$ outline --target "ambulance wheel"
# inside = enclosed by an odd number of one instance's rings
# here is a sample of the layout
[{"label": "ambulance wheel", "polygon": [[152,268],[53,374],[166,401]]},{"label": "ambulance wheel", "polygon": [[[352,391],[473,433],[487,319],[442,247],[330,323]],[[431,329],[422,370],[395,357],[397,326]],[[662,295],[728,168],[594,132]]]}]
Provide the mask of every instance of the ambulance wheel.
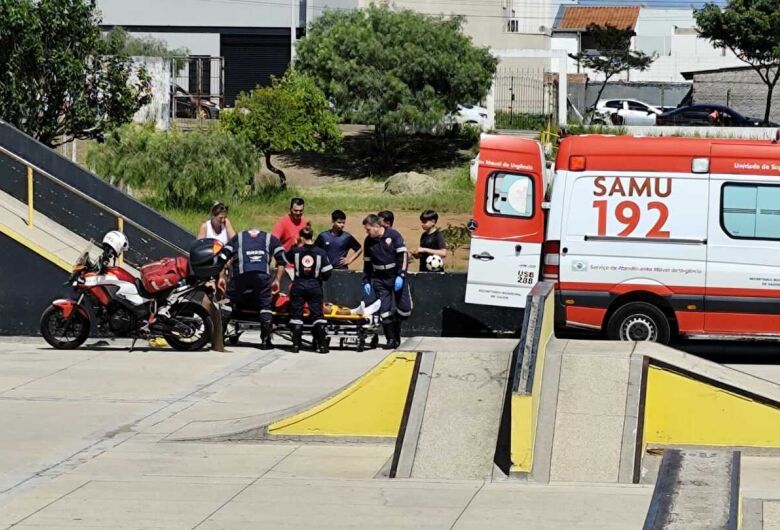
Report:
[{"label": "ambulance wheel", "polygon": [[671,338],[671,326],[666,316],[657,306],[644,302],[630,302],[618,309],[609,320],[607,328],[607,335],[610,340],[633,341],[647,341],[665,344],[669,343]]}]

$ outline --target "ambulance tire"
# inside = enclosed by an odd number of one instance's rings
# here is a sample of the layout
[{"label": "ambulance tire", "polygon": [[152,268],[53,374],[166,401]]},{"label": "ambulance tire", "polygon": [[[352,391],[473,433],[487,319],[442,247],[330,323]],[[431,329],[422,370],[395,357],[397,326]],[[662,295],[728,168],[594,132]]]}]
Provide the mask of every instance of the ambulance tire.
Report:
[{"label": "ambulance tire", "polygon": [[643,341],[650,341],[668,345],[671,339],[671,325],[665,314],[655,305],[645,302],[630,302],[616,310],[609,320],[607,328],[607,335],[610,340]]}]

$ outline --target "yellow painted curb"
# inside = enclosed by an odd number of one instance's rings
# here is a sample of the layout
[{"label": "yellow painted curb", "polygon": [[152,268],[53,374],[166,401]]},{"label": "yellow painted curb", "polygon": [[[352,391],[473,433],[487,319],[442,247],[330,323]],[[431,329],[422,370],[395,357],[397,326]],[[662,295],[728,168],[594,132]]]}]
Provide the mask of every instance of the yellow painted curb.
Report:
[{"label": "yellow painted curb", "polygon": [[0,232],[46,259],[68,272],[72,272],[72,266],[48,251],[12,230],[7,225],[0,224]]},{"label": "yellow painted curb", "polygon": [[652,365],[648,368],[644,426],[644,444],[762,447],[780,448],[780,406],[762,403],[711,384]]},{"label": "yellow painted curb", "polygon": [[398,434],[417,355],[417,352],[394,352],[362,377],[340,392],[321,403],[307,410],[271,424],[267,427],[267,434],[275,436],[325,436],[354,437],[394,437]]}]

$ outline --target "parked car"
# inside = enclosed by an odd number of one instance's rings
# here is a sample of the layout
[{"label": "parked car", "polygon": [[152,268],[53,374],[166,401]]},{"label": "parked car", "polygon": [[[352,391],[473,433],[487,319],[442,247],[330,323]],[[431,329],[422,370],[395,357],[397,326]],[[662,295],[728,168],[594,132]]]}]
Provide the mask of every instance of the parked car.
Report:
[{"label": "parked car", "polygon": [[459,106],[454,118],[456,123],[461,125],[466,124],[478,125],[481,131],[487,131],[488,114],[487,109],[481,106],[469,104],[457,105]]},{"label": "parked car", "polygon": [[171,84],[171,99],[172,111],[177,118],[206,118],[215,119],[219,117],[220,107],[208,97],[192,95],[177,84]]},{"label": "parked car", "polygon": [[770,127],[778,127],[777,123],[769,122],[766,126],[761,118],[746,117],[726,106],[711,104],[697,104],[678,108],[672,111],[663,114],[657,118],[657,125],[702,126],[751,127],[765,126]]},{"label": "parked car", "polygon": [[661,115],[662,111],[657,107],[637,100],[629,99],[606,99],[597,101],[596,110],[596,115],[603,118],[604,123],[611,123],[617,125],[655,125],[657,116]]}]

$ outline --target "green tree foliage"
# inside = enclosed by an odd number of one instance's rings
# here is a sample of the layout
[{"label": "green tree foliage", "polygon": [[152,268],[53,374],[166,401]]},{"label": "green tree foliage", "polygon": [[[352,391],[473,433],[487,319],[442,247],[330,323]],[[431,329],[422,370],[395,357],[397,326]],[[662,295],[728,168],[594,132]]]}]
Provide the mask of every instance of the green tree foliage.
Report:
[{"label": "green tree foliage", "polygon": [[313,76],[318,85],[331,100],[342,117],[350,122],[374,125],[379,148],[386,152],[388,139],[400,134],[421,130],[429,130],[442,122],[447,113],[456,111],[458,104],[478,102],[483,99],[490,87],[497,63],[487,48],[476,47],[461,31],[462,19],[457,17],[447,19],[430,17],[406,10],[397,11],[382,7],[373,6],[360,10],[326,12],[312,24],[306,37],[298,42],[296,68]]},{"label": "green tree foliage", "polygon": [[219,128],[185,133],[177,131],[156,131],[150,126],[126,125],[107,136],[106,141],[90,150],[87,159],[88,166],[99,175],[118,186],[128,186],[151,194],[160,204],[170,207],[208,207],[217,197],[221,200],[234,200],[240,196],[247,181],[254,177],[258,167],[256,151],[248,141]]},{"label": "green tree foliage", "polygon": [[21,130],[52,147],[75,138],[102,138],[105,132],[130,120],[140,107],[149,102],[151,96],[149,78],[144,69],[135,67],[129,59],[106,46],[101,37],[98,14],[94,0],[0,0],[0,117]]},{"label": "green tree foliage", "polygon": [[451,268],[454,267],[455,260],[457,251],[463,247],[470,244],[471,236],[471,232],[465,224],[456,225],[448,224],[446,228],[442,230],[447,246],[451,253],[452,257],[452,261]]},{"label": "green tree foliage", "polygon": [[702,9],[694,10],[694,14],[701,37],[708,39],[716,47],[729,49],[741,60],[751,66],[767,86],[767,92],[764,123],[769,123],[773,90],[780,79],[780,2],[776,0],[730,0],[724,9],[713,3],[706,4]]},{"label": "green tree foliage", "polygon": [[104,39],[107,45],[112,49],[117,50],[127,56],[135,56],[158,57],[166,59],[171,59],[175,57],[185,57],[189,55],[189,50],[185,47],[172,49],[168,47],[167,43],[162,40],[149,36],[143,37],[139,37],[129,34],[124,28],[117,26],[104,35]]},{"label": "green tree foliage", "polygon": [[634,35],[632,28],[619,28],[609,24],[602,26],[595,24],[590,24],[586,29],[587,33],[593,40],[596,50],[596,55],[588,51],[569,55],[587,69],[591,69],[604,75],[604,79],[594,102],[594,106],[599,101],[608,81],[614,76],[622,72],[632,70],[645,71],[656,58],[639,51],[631,51],[631,39]]},{"label": "green tree foliage", "polygon": [[257,88],[249,93],[242,93],[237,99],[233,110],[221,114],[220,120],[225,128],[234,134],[251,142],[264,157],[267,168],[279,177],[281,189],[286,188],[286,177],[283,171],[273,166],[271,155],[289,152],[324,152],[337,147],[340,134],[336,117],[330,110],[327,99],[310,78],[293,70],[289,70],[281,79],[273,79],[271,87]]}]

